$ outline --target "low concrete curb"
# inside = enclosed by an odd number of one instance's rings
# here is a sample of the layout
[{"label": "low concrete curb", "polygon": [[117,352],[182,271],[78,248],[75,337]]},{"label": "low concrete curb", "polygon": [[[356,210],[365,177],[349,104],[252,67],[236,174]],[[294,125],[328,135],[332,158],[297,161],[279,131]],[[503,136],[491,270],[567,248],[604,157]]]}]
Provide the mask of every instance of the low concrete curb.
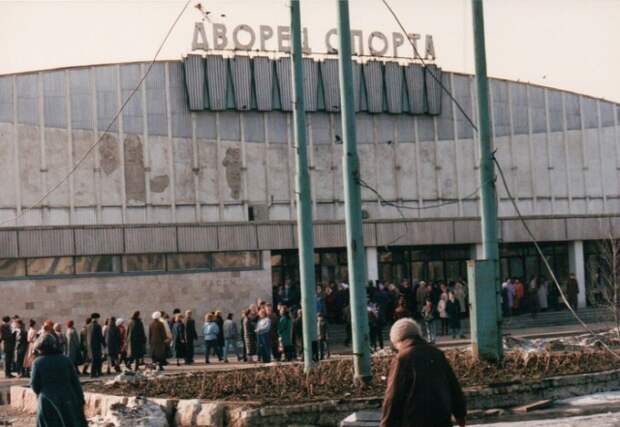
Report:
[{"label": "low concrete curb", "polygon": [[[164,399],[146,398],[163,409],[171,426],[182,427],[284,427],[293,425],[314,426],[337,426],[345,417],[354,412],[366,410],[378,410],[381,406],[382,398],[371,398],[332,400],[310,403],[259,407],[253,402],[236,402]],[[470,410],[480,410],[515,407],[544,399],[555,400],[600,392],[620,390],[620,370],[602,372],[564,376],[545,379],[537,383],[515,384],[490,387],[465,389]],[[127,404],[135,397],[116,396],[97,393],[85,392],[85,412],[88,417],[99,415],[104,417],[111,411],[111,406],[118,403]],[[30,388],[14,385],[11,389],[11,406],[28,413],[36,413],[37,398]]]}]

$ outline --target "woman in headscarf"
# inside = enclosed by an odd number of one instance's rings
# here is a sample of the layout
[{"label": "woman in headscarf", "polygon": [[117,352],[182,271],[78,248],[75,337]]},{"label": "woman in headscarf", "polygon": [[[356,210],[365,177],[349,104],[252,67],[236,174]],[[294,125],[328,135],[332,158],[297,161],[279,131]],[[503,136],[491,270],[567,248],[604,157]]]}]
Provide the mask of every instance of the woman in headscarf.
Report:
[{"label": "woman in headscarf", "polygon": [[33,362],[31,386],[38,398],[37,417],[37,427],[84,427],[88,425],[84,415],[83,407],[85,402],[83,392],[73,362],[68,358],[60,353],[57,340],[51,333],[45,333],[37,343],[37,352],[40,356]]},{"label": "woman in headscarf", "polygon": [[168,347],[168,340],[165,327],[161,321],[161,313],[157,311],[152,314],[152,321],[149,328],[149,344],[153,363],[157,363],[159,371],[163,370],[163,367],[166,362]]},{"label": "woman in headscarf", "polygon": [[129,370],[130,368],[127,361],[127,347],[126,332],[126,328],[124,324],[124,319],[118,318],[116,321],[116,325],[119,331],[120,337],[120,350],[118,364],[120,367],[123,363]]},{"label": "woman in headscarf", "polygon": [[62,354],[65,354],[67,345],[66,340],[66,338],[62,331],[62,327],[60,323],[55,323],[53,327],[54,332],[56,337],[58,341],[59,348]]}]

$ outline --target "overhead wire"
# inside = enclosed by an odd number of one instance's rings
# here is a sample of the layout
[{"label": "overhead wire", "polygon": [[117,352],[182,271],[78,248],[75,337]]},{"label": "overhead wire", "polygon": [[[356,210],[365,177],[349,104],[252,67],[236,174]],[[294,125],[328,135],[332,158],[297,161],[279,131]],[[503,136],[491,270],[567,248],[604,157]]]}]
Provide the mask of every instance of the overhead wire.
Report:
[{"label": "overhead wire", "polygon": [[31,205],[21,210],[21,212],[14,217],[1,221],[0,226],[18,220],[36,208],[44,202],[49,196],[69,179],[76,171],[79,167],[88,157],[91,153],[103,140],[135,94],[137,93],[151,71],[158,57],[177,24],[185,12],[192,0],[186,0],[183,7],[176,17],[166,33],[155,54],[141,78],[114,115],[105,129],[100,135],[98,139],[90,146],[78,161],[74,164],[66,175],[53,186],[49,189],[35,202]]},{"label": "overhead wire", "polygon": [[[498,170],[507,195],[519,219],[531,240],[551,277],[553,282],[557,289],[562,300],[572,315],[578,322],[586,332],[596,338],[601,338],[598,334],[583,321],[568,301],[564,292],[555,274],[543,252],[538,242],[517,205],[516,201],[511,193],[501,165],[493,152],[492,159]],[[451,92],[431,70],[427,69],[443,90],[450,98],[469,123],[475,132],[480,133],[472,119],[456,99]],[[396,13],[390,5],[387,0],[381,0],[389,11],[413,48],[415,57],[424,65],[426,65],[415,44],[408,36],[407,31]],[[601,346],[615,357],[620,360],[620,355],[612,350],[603,340],[599,339]],[[381,195],[373,188],[365,187],[370,189],[382,199]]]}]

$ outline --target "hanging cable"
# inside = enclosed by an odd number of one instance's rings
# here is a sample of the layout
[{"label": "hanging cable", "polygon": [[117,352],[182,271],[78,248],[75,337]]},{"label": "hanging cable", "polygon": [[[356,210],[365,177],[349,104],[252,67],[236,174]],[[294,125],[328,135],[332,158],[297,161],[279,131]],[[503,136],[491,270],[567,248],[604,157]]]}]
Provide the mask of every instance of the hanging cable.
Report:
[{"label": "hanging cable", "polygon": [[[598,338],[599,334],[595,333],[578,315],[568,301],[564,292],[560,285],[558,280],[533,233],[528,225],[511,193],[506,179],[503,170],[494,153],[493,152],[492,158],[498,170],[499,174],[507,195],[518,217],[530,239],[534,245],[547,270],[549,273],[553,282],[557,289],[562,300],[569,310],[585,331],[593,336]],[[620,360],[620,354],[615,352],[601,339],[599,341],[604,349],[611,353],[616,358]]]},{"label": "hanging cable", "polygon": [[72,167],[67,174],[38,199],[37,201],[30,206],[23,209],[19,214],[12,218],[0,222],[0,226],[17,220],[24,216],[29,212],[33,210],[46,200],[49,195],[55,191],[69,179],[97,146],[102,142],[104,137],[110,130],[134,95],[136,94],[151,71],[158,57],[171,34],[192,0],[187,0],[181,10],[176,17],[159,46],[152,60],[149,64],[147,69],[140,79],[135,87],[130,93],[121,106],[112,118],[108,125],[95,142],[89,147],[85,153]]},{"label": "hanging cable", "polygon": [[[472,119],[456,99],[448,88],[443,83],[439,77],[429,68],[427,66],[426,70],[439,85],[441,89],[445,92],[454,103],[475,131],[479,130]],[[415,43],[409,38],[408,33],[397,14],[390,5],[387,0],[382,0],[383,3],[389,11],[400,28],[404,36],[410,43],[414,51],[414,59],[418,59],[422,65],[426,67],[426,63],[420,54]]]}]

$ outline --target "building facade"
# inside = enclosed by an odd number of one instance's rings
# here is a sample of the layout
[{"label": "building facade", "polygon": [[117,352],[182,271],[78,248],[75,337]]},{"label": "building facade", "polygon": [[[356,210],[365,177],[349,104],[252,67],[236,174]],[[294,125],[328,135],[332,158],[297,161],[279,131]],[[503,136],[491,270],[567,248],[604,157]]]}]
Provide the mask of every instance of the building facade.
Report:
[{"label": "building facade", "polygon": [[[77,318],[93,311],[128,316],[133,309],[192,308],[200,315],[213,308],[236,312],[257,298],[271,298],[272,287],[297,278],[293,134],[290,107],[290,66],[285,59],[239,57],[188,57],[184,61],[157,62],[116,121],[112,119],[150,65],[143,63],[100,65],[0,76],[0,267],[0,312],[16,312],[26,317],[57,316]],[[456,105],[416,63],[365,60],[356,67],[356,117],[362,180],[372,189],[362,188],[368,275],[370,280],[452,280],[466,275],[465,263],[480,251],[478,152],[474,131]],[[580,304],[585,306],[593,242],[620,234],[620,105],[565,91],[493,78],[490,83],[494,143],[512,193],[562,281],[573,271],[581,284]],[[341,129],[332,58],[305,61],[307,120],[318,281],[345,281],[347,276],[345,245]],[[498,182],[502,275],[527,278],[545,273],[502,187]],[[474,77],[433,69],[469,116],[476,122]]]}]

